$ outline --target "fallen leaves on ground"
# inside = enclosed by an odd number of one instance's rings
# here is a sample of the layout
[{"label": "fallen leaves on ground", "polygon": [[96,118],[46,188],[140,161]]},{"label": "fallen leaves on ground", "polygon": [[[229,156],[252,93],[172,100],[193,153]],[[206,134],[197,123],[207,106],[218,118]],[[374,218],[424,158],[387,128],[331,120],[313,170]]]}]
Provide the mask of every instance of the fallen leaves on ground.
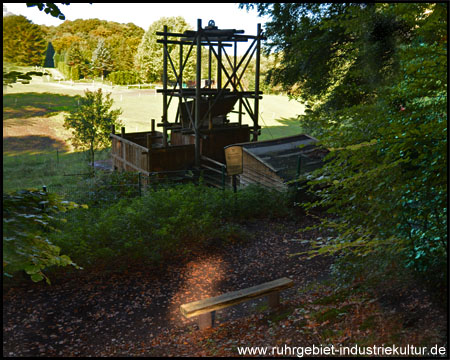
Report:
[{"label": "fallen leaves on ground", "polygon": [[[299,259],[288,255],[308,249],[307,239],[319,236],[313,232],[298,234],[297,229],[311,224],[311,219],[301,219],[302,223],[284,220],[270,221],[257,219],[242,226],[253,235],[251,239],[226,247],[211,247],[206,251],[195,253],[183,262],[170,264],[158,269],[132,267],[127,271],[120,274],[82,276],[54,281],[52,286],[32,283],[29,287],[4,289],[3,300],[3,356],[238,356],[238,346],[308,346],[333,343],[345,344],[360,343],[374,344],[378,341],[413,341],[430,343],[439,340],[439,331],[429,326],[429,319],[421,315],[433,308],[427,297],[420,294],[405,303],[405,309],[397,309],[398,314],[391,313],[392,308],[383,308],[372,293],[351,293],[345,296],[336,296],[333,286],[320,283],[329,276],[330,258]],[[199,331],[195,318],[185,319],[178,310],[181,304],[256,285],[285,276],[294,280],[295,286],[282,292],[282,306],[276,313],[268,309],[264,298],[253,300],[216,312],[216,327]],[[419,313],[415,326],[407,328],[404,314],[425,304],[429,305]],[[446,326],[439,312],[434,312],[433,321]]]}]

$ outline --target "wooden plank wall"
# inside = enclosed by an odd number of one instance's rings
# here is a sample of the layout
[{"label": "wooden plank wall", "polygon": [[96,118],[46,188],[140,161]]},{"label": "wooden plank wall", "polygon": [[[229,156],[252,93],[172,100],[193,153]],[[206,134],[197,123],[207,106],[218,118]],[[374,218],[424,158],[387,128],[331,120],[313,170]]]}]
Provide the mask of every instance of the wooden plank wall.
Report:
[{"label": "wooden plank wall", "polygon": [[194,167],[195,157],[195,145],[190,144],[184,145],[170,146],[166,148],[152,149],[150,150],[149,159],[149,172],[155,172],[172,171],[188,169]]},{"label": "wooden plank wall", "polygon": [[250,131],[249,127],[237,127],[235,128],[229,128],[225,130],[221,131],[220,129],[214,130],[214,129],[208,134],[208,138],[204,140],[202,138],[201,147],[201,154],[223,163],[225,163],[225,158],[224,147],[228,145],[250,141]]},{"label": "wooden plank wall", "polygon": [[139,171],[146,175],[152,172],[174,171],[188,169],[193,166],[195,157],[195,147],[193,144],[174,146],[170,146],[166,148],[156,148],[148,149],[125,138],[120,137],[122,136],[112,135],[112,156],[115,169],[130,171]]},{"label": "wooden plank wall", "polygon": [[240,185],[244,187],[253,184],[258,184],[267,188],[279,190],[286,190],[287,186],[281,178],[274,172],[262,163],[249,154],[243,151],[243,173],[239,175],[240,181]]},{"label": "wooden plank wall", "polygon": [[[228,145],[250,141],[250,129],[246,126],[241,127],[231,127],[222,129],[202,130],[202,134],[207,135],[206,139],[201,139],[200,141],[201,155],[206,156],[220,162],[225,163],[224,147]],[[183,134],[179,132],[172,131],[171,136],[171,141],[172,145],[178,145],[195,144],[195,136],[192,134]]]}]

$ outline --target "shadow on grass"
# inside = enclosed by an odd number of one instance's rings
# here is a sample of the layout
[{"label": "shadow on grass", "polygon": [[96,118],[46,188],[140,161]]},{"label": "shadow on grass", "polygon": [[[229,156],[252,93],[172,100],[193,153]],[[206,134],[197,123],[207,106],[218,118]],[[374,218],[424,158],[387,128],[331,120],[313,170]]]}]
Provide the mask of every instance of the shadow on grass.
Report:
[{"label": "shadow on grass", "polygon": [[57,150],[65,152],[70,150],[66,143],[60,140],[46,136],[38,135],[29,135],[31,136],[8,137],[3,137],[3,156],[12,156],[20,154],[35,154],[48,152],[53,150]]},{"label": "shadow on grass", "polygon": [[72,96],[49,93],[18,93],[16,94],[7,94],[3,95],[3,116],[4,124],[9,125],[16,125],[16,120],[27,118],[42,116],[47,117],[63,111],[70,111],[76,108],[80,96]]},{"label": "shadow on grass", "polygon": [[299,120],[296,118],[281,118],[275,120],[283,125],[277,126],[273,126],[263,127],[261,130],[261,134],[258,140],[268,140],[297,135],[302,133],[302,129]]}]

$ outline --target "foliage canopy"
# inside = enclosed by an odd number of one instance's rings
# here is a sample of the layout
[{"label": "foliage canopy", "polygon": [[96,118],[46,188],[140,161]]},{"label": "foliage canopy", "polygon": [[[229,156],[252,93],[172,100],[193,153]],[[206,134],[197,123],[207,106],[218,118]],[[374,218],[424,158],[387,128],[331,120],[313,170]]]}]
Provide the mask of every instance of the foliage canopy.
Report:
[{"label": "foliage canopy", "polygon": [[45,58],[45,52],[48,44],[44,38],[44,34],[38,25],[33,24],[23,16],[10,15],[3,18],[3,63],[7,62],[18,65],[33,66],[33,65],[42,66]]},{"label": "foliage canopy", "polygon": [[317,207],[326,207],[331,216],[322,222],[322,226],[333,231],[327,241],[317,242],[315,250],[310,255],[336,252],[344,255],[344,262],[354,255],[363,262],[369,256],[380,255],[381,259],[390,259],[429,277],[443,286],[447,275],[446,258],[448,249],[447,224],[447,4],[439,3],[302,4],[261,3],[240,5],[257,8],[259,14],[267,14],[272,17],[265,27],[269,42],[267,46],[279,58],[280,66],[271,72],[271,80],[308,104],[306,114],[298,117],[305,130],[321,139],[324,145],[332,149],[326,165],[309,178],[311,184],[320,185],[319,200],[305,205],[309,211]]}]

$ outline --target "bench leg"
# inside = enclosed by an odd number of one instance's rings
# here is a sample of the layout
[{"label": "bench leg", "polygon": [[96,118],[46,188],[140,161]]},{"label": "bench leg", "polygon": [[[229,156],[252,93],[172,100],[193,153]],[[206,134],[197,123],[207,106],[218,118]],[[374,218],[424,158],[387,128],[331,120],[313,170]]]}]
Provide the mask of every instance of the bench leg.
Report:
[{"label": "bench leg", "polygon": [[273,309],[277,309],[280,305],[280,296],[279,292],[275,292],[275,293],[270,294],[267,296],[269,309],[270,308]]},{"label": "bench leg", "polygon": [[215,326],[214,325],[215,315],[215,311],[213,311],[211,312],[199,315],[198,320],[198,325],[200,330],[201,330]]}]

